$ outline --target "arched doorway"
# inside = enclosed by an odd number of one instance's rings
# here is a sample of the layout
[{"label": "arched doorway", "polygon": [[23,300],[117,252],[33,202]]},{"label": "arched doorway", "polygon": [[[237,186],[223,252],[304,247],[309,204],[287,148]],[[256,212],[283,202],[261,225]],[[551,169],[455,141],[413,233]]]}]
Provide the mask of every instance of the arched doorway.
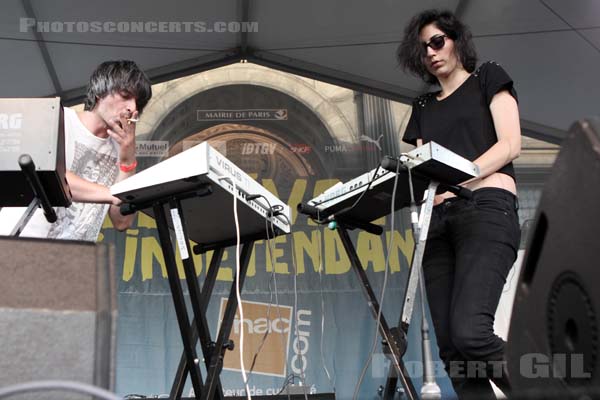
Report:
[{"label": "arched doorway", "polygon": [[[237,84],[215,87],[198,93],[183,101],[170,111],[154,128],[148,139],[153,140],[165,140],[169,142],[170,152],[181,151],[184,141],[195,142],[200,140],[223,141],[232,142],[228,145],[227,156],[248,173],[262,173],[260,177],[268,177],[263,173],[267,170],[276,173],[268,178],[283,182],[303,177],[326,178],[352,174],[357,175],[353,170],[364,172],[363,161],[359,152],[345,153],[327,151],[339,143],[315,110],[286,93],[267,87],[249,84]],[[286,118],[256,118],[252,119],[220,118],[204,118],[210,111],[223,112],[229,115],[248,110],[282,110]]]}]

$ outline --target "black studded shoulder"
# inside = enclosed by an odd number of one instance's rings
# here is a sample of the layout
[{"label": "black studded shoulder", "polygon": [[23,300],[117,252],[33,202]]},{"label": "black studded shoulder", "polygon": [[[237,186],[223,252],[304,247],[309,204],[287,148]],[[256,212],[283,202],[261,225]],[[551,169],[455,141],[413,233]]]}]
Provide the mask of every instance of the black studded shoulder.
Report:
[{"label": "black studded shoulder", "polygon": [[483,63],[473,72],[474,77],[478,77],[482,70],[486,70],[489,68],[493,68],[493,66],[500,67],[500,64],[496,63],[498,62],[492,61],[491,60]]},{"label": "black studded shoulder", "polygon": [[427,103],[435,94],[430,92],[431,93],[426,93],[416,98],[414,102],[414,105],[419,107],[424,108]]}]

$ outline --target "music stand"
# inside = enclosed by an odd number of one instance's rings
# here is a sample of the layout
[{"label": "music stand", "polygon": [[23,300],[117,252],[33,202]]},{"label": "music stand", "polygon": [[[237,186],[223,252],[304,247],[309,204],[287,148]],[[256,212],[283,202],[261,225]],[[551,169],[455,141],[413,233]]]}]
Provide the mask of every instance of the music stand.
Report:
[{"label": "music stand", "polygon": [[0,207],[27,207],[26,211],[12,230],[11,235],[19,236],[37,208],[41,206],[48,222],[56,222],[56,215],[52,207],[68,207],[71,203],[71,194],[66,179],[64,125],[63,109],[58,98],[28,98],[0,99],[0,180],[0,185],[11,190],[3,190],[0,194]]}]

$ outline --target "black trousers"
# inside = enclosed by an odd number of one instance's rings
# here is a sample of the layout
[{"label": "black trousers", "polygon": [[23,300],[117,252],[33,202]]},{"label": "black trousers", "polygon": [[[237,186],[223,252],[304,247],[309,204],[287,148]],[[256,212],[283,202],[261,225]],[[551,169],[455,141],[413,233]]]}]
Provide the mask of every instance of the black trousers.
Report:
[{"label": "black trousers", "polygon": [[516,258],[520,240],[520,231],[517,210],[517,198],[506,190],[494,188],[482,188],[474,192],[471,200],[456,198],[449,199],[434,208],[424,256],[423,265],[428,300],[440,353],[455,390],[461,399],[468,398],[484,399],[495,398],[488,377],[500,382],[507,380],[501,368],[504,356],[505,342],[493,332],[494,317],[508,273]]}]

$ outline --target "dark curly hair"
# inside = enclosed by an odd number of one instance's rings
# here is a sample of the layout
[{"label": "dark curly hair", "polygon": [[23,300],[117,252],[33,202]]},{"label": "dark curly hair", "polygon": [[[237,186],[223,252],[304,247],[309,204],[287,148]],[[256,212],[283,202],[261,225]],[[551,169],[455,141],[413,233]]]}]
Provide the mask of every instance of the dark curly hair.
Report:
[{"label": "dark curly hair", "polygon": [[90,78],[83,110],[91,110],[96,106],[97,100],[109,95],[117,93],[125,93],[135,98],[137,111],[141,114],[150,99],[152,95],[151,85],[149,80],[145,73],[137,66],[135,62],[126,60],[120,60],[116,61],[109,61],[101,63],[92,74]]},{"label": "dark curly hair", "polygon": [[456,16],[450,11],[431,9],[422,12],[414,16],[405,29],[403,39],[397,50],[397,58],[403,69],[419,77],[429,84],[439,84],[438,79],[428,71],[423,60],[426,55],[426,50],[420,40],[419,35],[422,29],[429,24],[433,23],[451,39],[455,42],[455,51],[459,59],[466,71],[470,73],[474,71],[477,63],[477,54],[472,39],[472,35],[469,28],[455,17]]}]

